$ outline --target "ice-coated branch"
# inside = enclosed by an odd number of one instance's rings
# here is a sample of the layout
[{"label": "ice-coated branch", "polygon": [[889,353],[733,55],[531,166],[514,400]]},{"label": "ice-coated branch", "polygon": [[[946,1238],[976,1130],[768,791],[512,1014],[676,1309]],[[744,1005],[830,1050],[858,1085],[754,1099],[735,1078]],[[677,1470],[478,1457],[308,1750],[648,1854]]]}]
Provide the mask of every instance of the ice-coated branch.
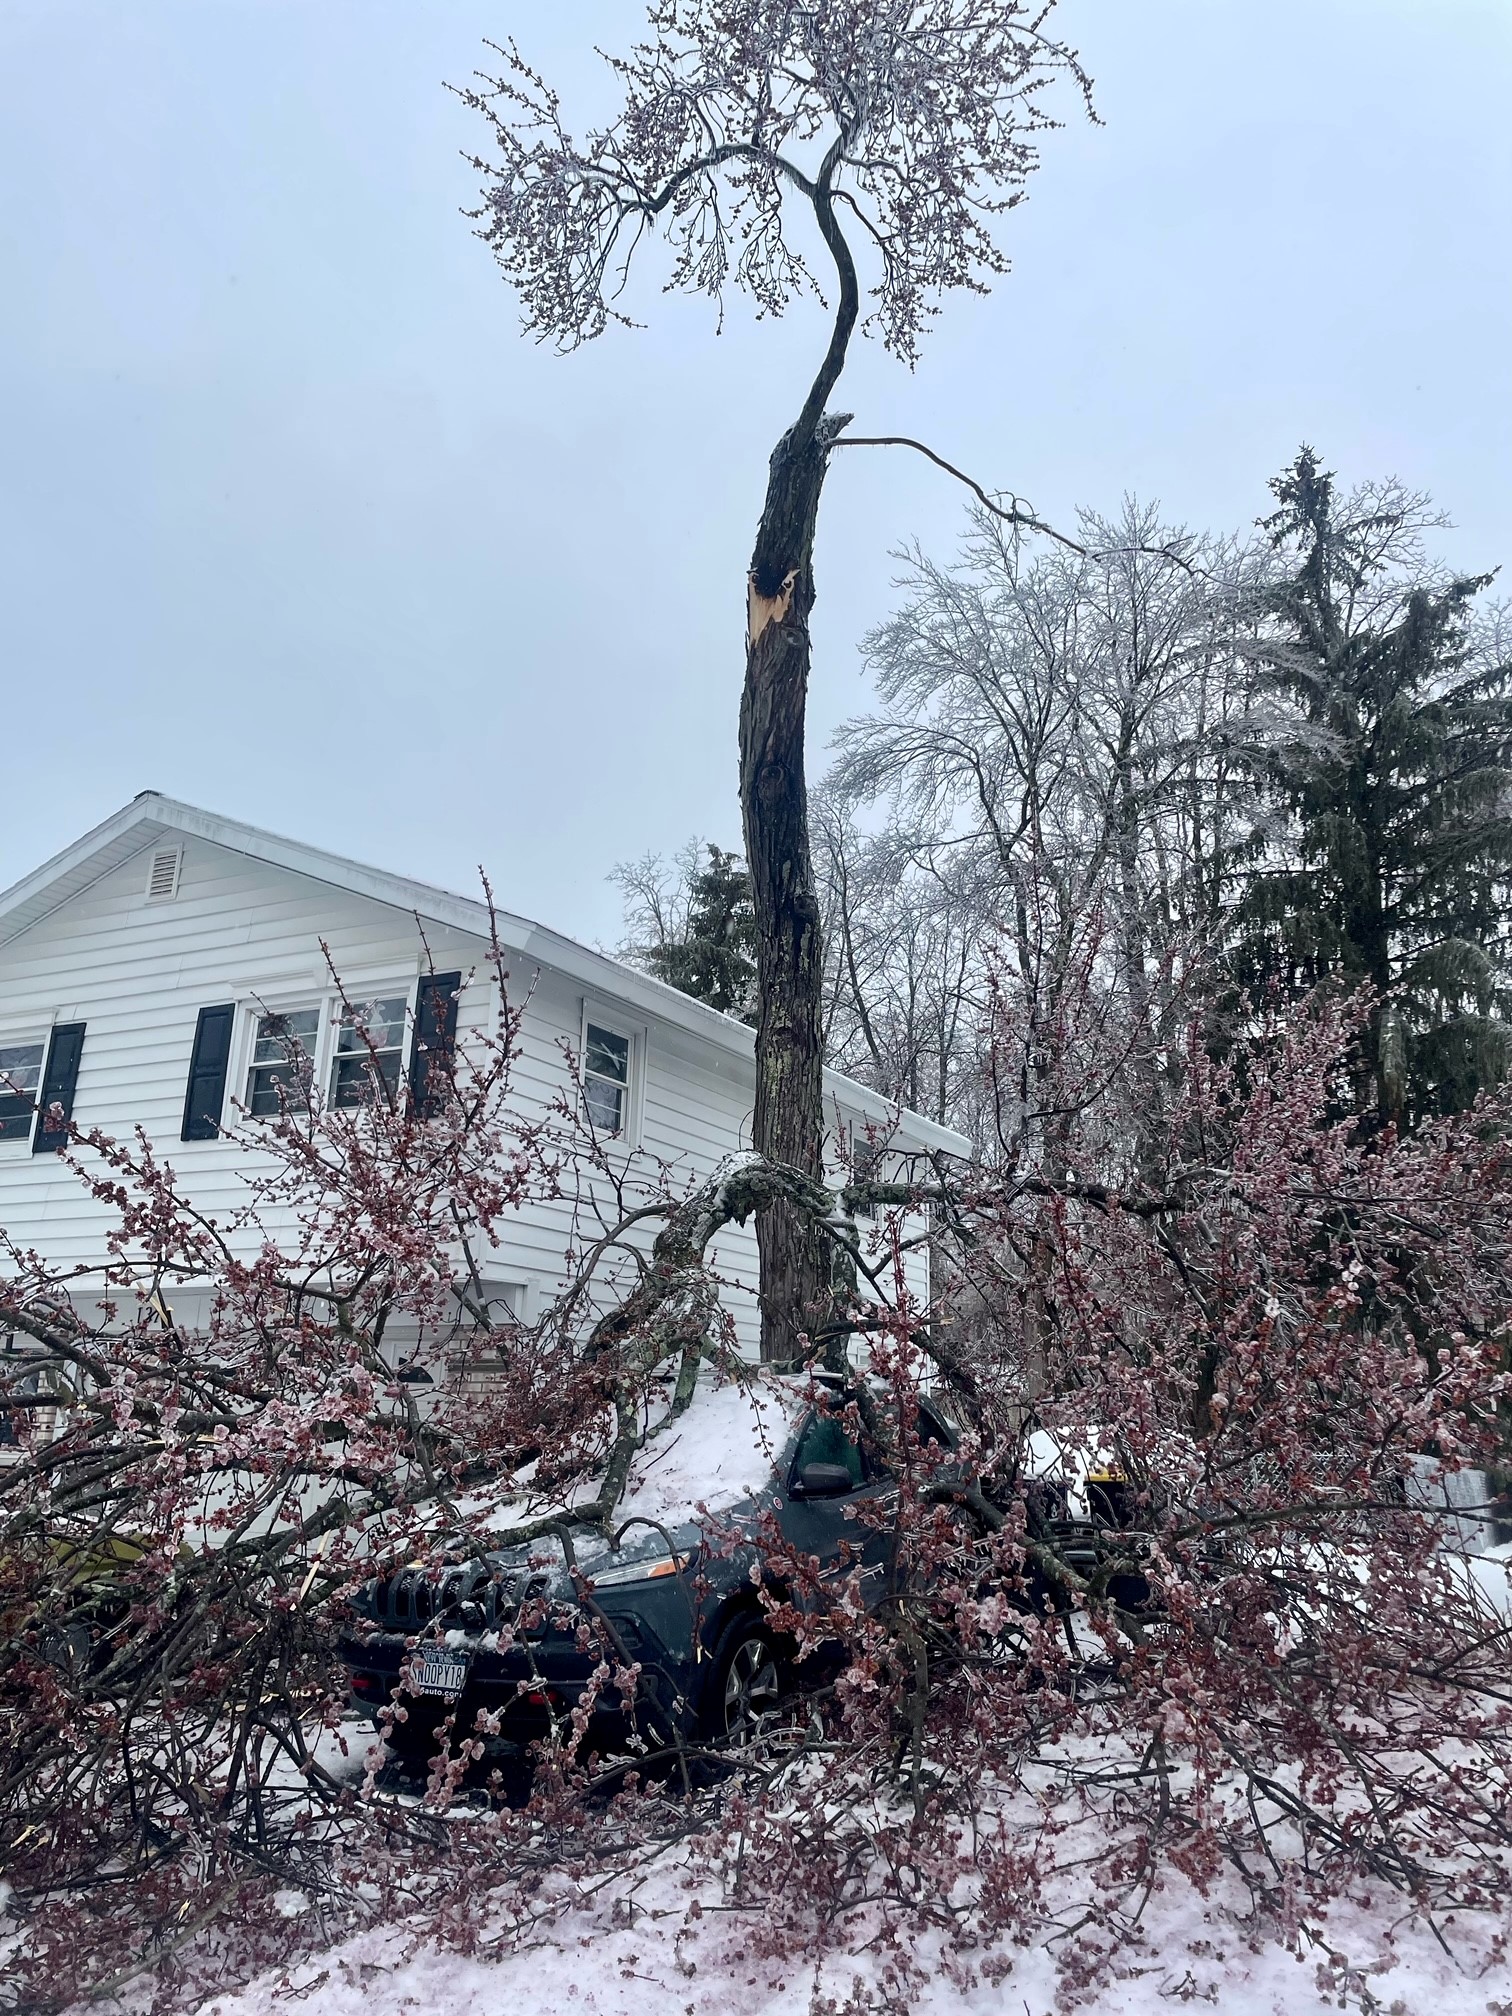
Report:
[{"label": "ice-coated branch", "polygon": [[[762,313],[779,314],[815,286],[785,204],[794,200],[826,241],[844,289],[850,256],[835,211],[840,203],[858,220],[876,263],[872,312],[886,346],[910,362],[940,296],[961,288],[979,292],[1008,266],[993,225],[1021,200],[1038,159],[1036,139],[1055,123],[1041,102],[1046,86],[1064,74],[1086,98],[1090,85],[1073,50],[1044,33],[1047,7],[1014,0],[836,0],[822,8],[797,8],[788,0],[652,0],[645,39],[624,55],[605,56],[622,92],[618,112],[578,142],[565,127],[559,97],[512,42],[491,45],[500,64],[459,93],[487,123],[493,151],[472,161],[484,178],[476,224],[521,300],[528,331],[570,349],[617,321],[631,266],[651,233],[659,233],[673,256],[668,285],[723,301],[729,287],[748,293]],[[812,418],[823,411],[822,371]]]}]

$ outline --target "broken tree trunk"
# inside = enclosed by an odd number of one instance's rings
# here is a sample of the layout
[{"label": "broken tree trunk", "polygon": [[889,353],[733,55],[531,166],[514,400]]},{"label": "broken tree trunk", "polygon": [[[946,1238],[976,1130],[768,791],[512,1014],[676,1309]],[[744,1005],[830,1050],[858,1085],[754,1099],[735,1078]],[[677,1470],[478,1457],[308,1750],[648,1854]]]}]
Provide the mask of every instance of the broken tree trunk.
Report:
[{"label": "broken tree trunk", "polygon": [[[748,582],[747,660],[740,718],[740,786],[757,937],[758,1002],[753,1146],[759,1155],[822,1182],[822,954],[820,918],[809,847],[804,759],[806,703],[810,658],[809,616],[814,597],[812,557],[818,507],[830,447],[850,416],[828,416],[789,430],[772,455],[766,498]],[[801,1336],[825,1319],[829,1263],[811,1223],[780,1198],[758,1215],[762,1358],[783,1363],[798,1357]]]},{"label": "broken tree trunk", "polygon": [[[852,417],[824,412],[842,371],[860,307],[856,266],[835,214],[833,178],[851,136],[848,126],[836,137],[809,191],[818,227],[834,259],[839,288],[831,340],[797,419],[774,449],[748,580],[746,669],[740,716],[740,792],[757,935],[758,999],[753,1147],[758,1154],[817,1183],[822,1179],[823,1094],[822,938],[808,837],[804,742],[814,584],[812,562],[819,501],[832,445]],[[813,1227],[780,1198],[758,1215],[762,1359],[784,1363],[800,1355],[799,1339],[827,1316],[828,1261]]]}]

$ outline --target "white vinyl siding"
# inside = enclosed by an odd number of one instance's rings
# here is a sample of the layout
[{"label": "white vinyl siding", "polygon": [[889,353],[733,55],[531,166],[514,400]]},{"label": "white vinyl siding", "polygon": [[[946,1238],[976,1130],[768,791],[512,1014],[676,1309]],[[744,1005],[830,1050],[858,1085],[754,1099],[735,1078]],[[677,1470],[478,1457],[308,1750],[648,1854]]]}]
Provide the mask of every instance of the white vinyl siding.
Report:
[{"label": "white vinyl siding", "polygon": [[[89,1024],[74,1106],[75,1121],[128,1141],[139,1124],[178,1170],[197,1206],[229,1223],[243,1199],[251,1149],[235,1140],[179,1140],[196,1019],[202,1006],[235,1002],[239,1014],[227,1084],[226,1126],[241,1124],[231,1101],[246,1098],[258,1019],[273,1009],[321,1008],[315,1066],[327,1091],[344,1052],[324,941],[349,1000],[395,1034],[394,1003],[401,1005],[405,1033],[379,1048],[392,1056],[400,1085],[420,975],[431,968],[463,972],[457,1036],[462,1049],[495,1012],[485,944],[450,925],[426,920],[426,944],[412,914],[193,835],[185,840],[172,902],[143,902],[150,856],[139,853],[71,897],[0,949],[0,999],[18,1044],[62,1020]],[[691,1185],[749,1140],[755,1062],[672,1022],[651,1021],[610,999],[585,1001],[582,985],[562,973],[513,960],[509,986],[527,1001],[511,1100],[521,1114],[541,1113],[571,1084],[570,1056],[583,1057],[586,1020],[630,1039],[624,1134],[609,1146],[633,1179],[666,1163],[679,1187]],[[35,1246],[57,1265],[100,1265],[109,1215],[58,1158],[13,1153],[0,1141],[0,1220],[18,1246]],[[591,1196],[535,1202],[503,1220],[496,1263],[534,1316],[549,1303],[597,1200]],[[757,1347],[753,1229],[731,1226],[713,1249],[743,1349]],[[646,1251],[657,1227],[636,1227],[635,1243]]]}]

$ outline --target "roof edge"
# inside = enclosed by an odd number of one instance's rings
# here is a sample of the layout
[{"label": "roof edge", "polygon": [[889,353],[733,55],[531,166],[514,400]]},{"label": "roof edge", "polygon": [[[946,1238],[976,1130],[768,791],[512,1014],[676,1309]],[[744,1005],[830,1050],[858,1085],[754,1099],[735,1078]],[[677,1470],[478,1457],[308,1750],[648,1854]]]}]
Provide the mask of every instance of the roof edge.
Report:
[{"label": "roof edge", "polygon": [[[137,827],[143,827],[143,845],[163,830],[178,832],[445,925],[486,942],[491,930],[487,903],[347,858],[151,791],[146,791],[0,894],[0,942],[5,919],[81,869]],[[501,947],[716,1045],[741,1059],[752,1059],[755,1033],[748,1026],[685,994],[668,983],[539,923],[496,908],[493,913]],[[953,1130],[889,1101],[885,1096],[834,1070],[824,1069],[825,1092],[877,1123],[896,1126],[913,1147],[963,1158],[971,1155],[971,1143]],[[59,897],[59,904],[82,892],[86,880]],[[50,914],[56,905],[38,912],[22,929]],[[100,875],[120,864],[118,860],[101,863]]]}]

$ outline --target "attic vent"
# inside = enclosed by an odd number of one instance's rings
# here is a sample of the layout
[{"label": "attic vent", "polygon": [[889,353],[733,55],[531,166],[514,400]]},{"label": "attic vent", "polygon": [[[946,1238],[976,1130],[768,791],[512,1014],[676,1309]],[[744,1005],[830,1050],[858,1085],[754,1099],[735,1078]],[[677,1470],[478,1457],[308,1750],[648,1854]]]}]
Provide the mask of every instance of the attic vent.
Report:
[{"label": "attic vent", "polygon": [[157,850],[153,853],[146,893],[148,901],[165,901],[173,899],[176,895],[181,859],[181,850],[175,847]]}]

